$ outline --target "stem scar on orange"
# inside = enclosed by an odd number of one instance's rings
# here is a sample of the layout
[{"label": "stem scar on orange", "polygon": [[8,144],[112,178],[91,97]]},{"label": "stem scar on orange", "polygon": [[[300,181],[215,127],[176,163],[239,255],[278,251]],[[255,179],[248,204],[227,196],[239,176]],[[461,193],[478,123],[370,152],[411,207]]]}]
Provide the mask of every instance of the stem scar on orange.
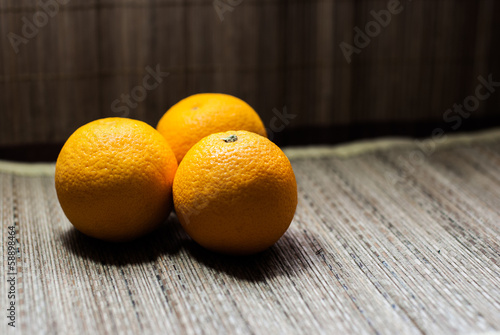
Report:
[{"label": "stem scar on orange", "polygon": [[193,95],[182,100],[170,108],[163,116],[160,120],[157,126],[157,130],[164,136],[174,152],[179,163],[190,148],[204,137],[214,133],[236,129],[250,131],[266,137],[266,130],[261,119],[252,107],[242,100],[233,96],[225,94],[208,93]]},{"label": "stem scar on orange", "polygon": [[166,219],[172,208],[172,186],[177,164],[174,154],[164,138],[152,127],[141,121],[123,118],[106,118],[91,122],[79,128],[68,138],[59,155],[56,164],[55,185],[60,205],[70,222],[82,233],[100,239],[112,241],[124,241],[131,240],[152,231]]},{"label": "stem scar on orange", "polygon": [[265,137],[246,131],[230,131],[210,135],[202,139],[189,150],[180,164],[174,180],[173,189],[174,204],[178,218],[187,233],[198,243],[207,249],[222,253],[237,254],[252,254],[265,250],[279,240],[288,228],[293,218],[297,204],[297,184],[291,164],[281,149]]}]

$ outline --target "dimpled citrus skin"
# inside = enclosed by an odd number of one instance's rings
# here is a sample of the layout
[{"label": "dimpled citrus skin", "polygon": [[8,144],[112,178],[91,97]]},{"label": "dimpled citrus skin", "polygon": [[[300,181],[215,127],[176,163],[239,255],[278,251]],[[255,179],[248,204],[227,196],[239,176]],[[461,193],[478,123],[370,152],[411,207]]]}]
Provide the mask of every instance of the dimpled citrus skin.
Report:
[{"label": "dimpled citrus skin", "polygon": [[152,127],[143,122],[124,118],[106,118],[91,122],[77,129],[65,143],[58,157],[56,165],[55,183],[58,199],[65,214],[71,223],[82,233],[99,239],[111,241],[128,241],[154,230],[170,213],[172,206],[172,197],[171,190],[177,166],[175,156],[164,138]]},{"label": "dimpled citrus skin", "polygon": [[[276,242],[287,230],[293,218],[297,204],[297,185],[292,167],[287,157],[277,146],[265,137],[246,131],[230,131],[207,136],[191,148],[182,161],[174,179],[173,192],[175,209],[180,222],[188,234],[198,243],[209,250],[230,254],[252,254],[265,250]],[[231,135],[236,135],[237,141],[231,142]]]},{"label": "dimpled citrus skin", "polygon": [[204,137],[217,132],[229,131],[234,129],[245,130],[266,136],[266,131],[261,119],[251,106],[242,100],[233,96],[225,94],[208,93],[193,95],[182,100],[170,108],[163,116],[157,125],[157,129],[167,140],[175,154],[178,162],[180,163],[184,156],[191,147]]}]

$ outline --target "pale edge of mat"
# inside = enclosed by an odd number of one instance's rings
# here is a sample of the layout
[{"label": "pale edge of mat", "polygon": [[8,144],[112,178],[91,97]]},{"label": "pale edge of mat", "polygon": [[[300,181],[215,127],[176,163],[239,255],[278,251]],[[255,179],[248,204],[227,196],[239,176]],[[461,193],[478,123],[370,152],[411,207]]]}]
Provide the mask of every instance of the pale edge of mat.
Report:
[{"label": "pale edge of mat", "polygon": [[319,146],[284,148],[283,150],[289,159],[298,159],[328,157],[348,158],[376,151],[396,149],[417,149],[428,148],[424,150],[440,150],[449,147],[463,145],[469,145],[475,143],[483,143],[500,141],[500,128],[495,128],[478,132],[458,133],[449,135],[445,134],[439,139],[429,138],[419,139],[399,137],[393,137],[363,140],[335,146]]},{"label": "pale edge of mat", "polygon": [[[448,135],[444,134],[441,138],[437,139],[430,138],[424,139],[398,138],[392,137],[358,141],[350,143],[333,146],[312,146],[284,148],[283,150],[289,159],[301,159],[327,157],[332,157],[347,158],[381,150],[400,149],[420,149],[423,147],[431,147],[436,150],[458,145],[467,145],[479,142],[483,143],[496,141],[500,140],[500,128],[487,130],[478,132]],[[55,174],[55,163],[20,163],[0,160],[0,172],[9,173],[26,176],[41,176],[45,175],[50,176]]]}]

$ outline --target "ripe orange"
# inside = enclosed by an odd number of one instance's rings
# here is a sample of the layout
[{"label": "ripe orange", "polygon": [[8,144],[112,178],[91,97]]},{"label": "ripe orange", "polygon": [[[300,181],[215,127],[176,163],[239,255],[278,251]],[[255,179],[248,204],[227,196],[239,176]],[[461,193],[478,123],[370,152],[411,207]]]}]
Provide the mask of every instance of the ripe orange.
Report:
[{"label": "ripe orange", "polygon": [[77,129],[67,140],[58,157],[56,165],[55,183],[58,199],[65,214],[71,223],[84,234],[100,239],[112,241],[127,241],[152,231],[167,217],[171,210],[172,198],[171,190],[177,166],[175,156],[165,140],[155,129],[143,122],[124,118],[106,118],[91,122]]},{"label": "ripe orange", "polygon": [[180,101],[169,109],[160,120],[157,126],[157,130],[164,136],[174,152],[179,163],[190,148],[204,137],[217,132],[227,131],[235,129],[254,132],[263,136],[267,136],[265,128],[260,118],[253,108],[239,98],[227,94],[206,93],[193,95]]},{"label": "ripe orange", "polygon": [[178,218],[188,234],[198,243],[208,249],[219,252],[234,254],[250,254],[262,251],[274,244],[287,230],[293,218],[297,203],[297,186],[292,166],[283,152],[273,143],[265,137],[246,131],[230,131],[210,135],[202,139],[190,149],[180,164],[174,180],[173,189],[174,204]]}]

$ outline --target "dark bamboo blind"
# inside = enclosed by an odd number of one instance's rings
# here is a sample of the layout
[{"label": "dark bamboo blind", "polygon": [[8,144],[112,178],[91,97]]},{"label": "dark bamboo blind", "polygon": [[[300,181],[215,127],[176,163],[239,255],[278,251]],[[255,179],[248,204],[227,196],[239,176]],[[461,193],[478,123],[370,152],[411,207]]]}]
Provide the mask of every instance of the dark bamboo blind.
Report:
[{"label": "dark bamboo blind", "polygon": [[[278,111],[294,115],[286,121],[287,129],[348,125],[355,123],[441,121],[446,110],[475,94],[479,76],[500,81],[500,0],[402,0],[400,12],[391,16],[390,22],[365,46],[352,55],[352,62],[347,61],[340,46],[342,41],[353,46],[356,26],[365,32],[365,25],[374,19],[372,11],[379,12],[388,8],[390,2],[377,0],[88,0],[0,0],[0,145],[40,143],[60,143],[79,126],[93,119],[110,116],[126,116],[143,120],[154,125],[165,110],[180,99],[197,92],[223,92],[235,95],[249,102],[259,113],[268,127]],[[496,116],[500,106],[500,87],[487,98],[482,100],[469,119]],[[163,73],[157,86],[150,74],[147,91],[143,79],[158,66]],[[133,92],[137,100],[120,100]]]}]

